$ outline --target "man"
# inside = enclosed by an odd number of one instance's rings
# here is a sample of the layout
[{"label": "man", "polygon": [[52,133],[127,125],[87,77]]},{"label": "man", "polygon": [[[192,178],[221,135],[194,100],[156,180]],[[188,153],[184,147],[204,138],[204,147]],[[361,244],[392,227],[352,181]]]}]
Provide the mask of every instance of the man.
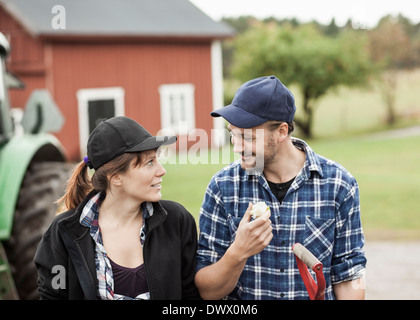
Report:
[{"label": "man", "polygon": [[[294,255],[291,249],[294,243],[300,242],[323,263],[326,283],[325,299],[364,299],[364,273],[366,262],[363,248],[364,238],[361,226],[358,185],[354,177],[339,164],[316,154],[304,141],[292,137],[294,113],[296,109],[293,94],[274,76],[254,79],[243,84],[238,90],[231,104],[210,114],[214,117],[223,116],[229,123],[228,127],[232,136],[233,150],[241,155],[241,159],[232,163],[214,175],[208,186],[200,213],[200,234],[195,282],[203,299],[308,299],[308,295],[297,267]],[[251,218],[252,203],[264,201],[271,209],[256,219]]]}]

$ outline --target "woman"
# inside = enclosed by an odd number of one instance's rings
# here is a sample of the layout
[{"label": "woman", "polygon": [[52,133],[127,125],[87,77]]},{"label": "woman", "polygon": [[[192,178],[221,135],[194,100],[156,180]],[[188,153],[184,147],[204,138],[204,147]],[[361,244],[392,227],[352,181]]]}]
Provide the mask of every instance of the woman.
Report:
[{"label": "woman", "polygon": [[[69,210],[57,216],[43,236],[34,259],[38,272],[38,286],[41,299],[188,299],[199,298],[194,282],[197,237],[195,220],[185,208],[176,202],[161,200],[161,183],[165,170],[157,160],[157,149],[162,146],[176,142],[176,137],[154,137],[135,121],[125,117],[115,117],[100,123],[90,135],[87,146],[87,157],[78,165],[69,181],[65,195],[59,200]],[[88,173],[88,167],[96,170],[90,180]]]}]

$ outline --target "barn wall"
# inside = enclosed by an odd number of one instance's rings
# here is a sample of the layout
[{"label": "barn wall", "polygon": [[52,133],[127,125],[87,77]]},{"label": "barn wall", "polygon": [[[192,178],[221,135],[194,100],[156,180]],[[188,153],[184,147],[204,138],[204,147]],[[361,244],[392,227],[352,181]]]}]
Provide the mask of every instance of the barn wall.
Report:
[{"label": "barn wall", "polygon": [[212,96],[210,44],[150,44],[132,43],[111,45],[107,44],[66,44],[62,43],[52,45],[52,60],[53,94],[66,119],[65,125],[58,137],[64,144],[69,155],[72,159],[79,157],[78,128],[78,104],[76,94],[79,89],[113,87],[123,87],[125,91],[125,115],[139,121],[150,133],[155,134],[161,129],[160,102],[158,89],[161,84],[184,83],[194,83],[195,89],[196,126],[210,133],[212,126],[212,119],[209,115],[212,109]]},{"label": "barn wall", "polygon": [[76,93],[80,89],[115,87],[123,87],[125,92],[125,115],[133,118],[145,126],[152,134],[156,134],[161,128],[160,101],[158,89],[161,84],[192,83],[195,87],[195,114],[196,128],[204,129],[210,138],[213,121],[209,114],[212,109],[211,39],[148,39],[129,38],[107,39],[90,39],[73,37],[69,40],[63,37],[49,38],[37,37],[13,18],[10,14],[0,7],[0,31],[4,33],[11,42],[12,52],[7,62],[8,69],[17,75],[25,83],[26,88],[22,90],[9,90],[12,107],[24,108],[33,89],[48,89],[65,117],[65,124],[61,132],[56,135],[63,144],[70,159],[75,160],[80,159],[78,105]]}]

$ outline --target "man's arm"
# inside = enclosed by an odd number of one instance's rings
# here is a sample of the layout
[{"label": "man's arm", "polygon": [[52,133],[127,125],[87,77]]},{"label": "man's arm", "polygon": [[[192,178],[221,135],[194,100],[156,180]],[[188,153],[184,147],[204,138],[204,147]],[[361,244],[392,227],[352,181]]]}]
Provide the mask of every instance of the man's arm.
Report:
[{"label": "man's arm", "polygon": [[337,299],[364,299],[365,293],[365,279],[363,275],[366,265],[366,257],[363,249],[364,243],[364,237],[361,224],[359,190],[356,180],[353,178],[351,181],[351,187],[344,198],[340,206],[337,217],[337,223],[342,226],[337,233],[334,242],[334,249],[331,266],[331,279],[335,295]]},{"label": "man's arm", "polygon": [[195,276],[195,282],[200,294],[203,299],[221,299],[233,291],[249,257],[258,253],[264,249],[270,242],[273,237],[269,211],[257,219],[250,222],[252,205],[250,204],[239,225],[236,234],[235,240],[220,260],[213,264],[200,269]]},{"label": "man's arm", "polygon": [[363,275],[361,278],[349,281],[346,281],[333,285],[333,289],[337,300],[365,300],[365,278]]}]

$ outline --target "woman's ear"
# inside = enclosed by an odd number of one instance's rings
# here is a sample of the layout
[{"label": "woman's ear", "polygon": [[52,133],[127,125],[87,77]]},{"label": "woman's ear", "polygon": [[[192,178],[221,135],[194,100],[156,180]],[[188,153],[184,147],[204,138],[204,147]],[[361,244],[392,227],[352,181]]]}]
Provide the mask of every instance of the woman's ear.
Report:
[{"label": "woman's ear", "polygon": [[122,184],[122,177],[118,174],[114,174],[116,175],[111,176],[109,180],[110,185],[117,186],[121,186]]}]

